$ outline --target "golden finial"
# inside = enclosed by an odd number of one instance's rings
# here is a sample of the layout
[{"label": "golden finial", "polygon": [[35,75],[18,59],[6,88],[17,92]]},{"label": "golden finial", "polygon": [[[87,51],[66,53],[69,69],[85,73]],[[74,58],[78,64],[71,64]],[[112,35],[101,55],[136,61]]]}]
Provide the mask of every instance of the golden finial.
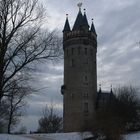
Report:
[{"label": "golden finial", "polygon": [[78,3],[77,6],[78,6],[80,11],[81,11],[82,3],[83,2]]}]

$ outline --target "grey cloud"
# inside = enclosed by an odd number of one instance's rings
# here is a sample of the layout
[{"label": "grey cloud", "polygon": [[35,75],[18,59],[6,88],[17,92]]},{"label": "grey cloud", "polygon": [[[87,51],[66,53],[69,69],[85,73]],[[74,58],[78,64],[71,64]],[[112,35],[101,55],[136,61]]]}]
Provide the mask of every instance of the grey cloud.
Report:
[{"label": "grey cloud", "polygon": [[[62,83],[63,79],[62,76],[63,70],[63,66],[60,60],[60,62],[56,64],[50,63],[45,64],[47,65],[39,65],[39,69],[34,73],[33,72],[35,81],[32,83],[34,88],[36,89],[40,89],[39,91],[34,94],[28,97],[27,101],[29,105],[29,107],[27,111],[28,115],[40,116],[42,109],[46,104],[50,102],[54,102],[57,105],[62,106],[62,96],[60,90],[60,88],[63,82]],[[62,107],[56,110],[58,110],[58,112],[62,112]]]}]

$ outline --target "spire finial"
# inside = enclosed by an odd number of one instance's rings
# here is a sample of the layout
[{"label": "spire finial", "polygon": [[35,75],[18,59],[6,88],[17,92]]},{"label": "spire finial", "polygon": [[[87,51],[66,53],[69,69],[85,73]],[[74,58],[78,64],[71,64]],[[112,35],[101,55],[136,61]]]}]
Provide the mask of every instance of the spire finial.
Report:
[{"label": "spire finial", "polygon": [[86,9],[84,7],[84,13],[86,13]]},{"label": "spire finial", "polygon": [[111,94],[112,92],[112,83],[111,85]]},{"label": "spire finial", "polygon": [[101,82],[99,85],[99,92],[101,92]]},{"label": "spire finial", "polygon": [[71,30],[70,27],[68,18],[68,14],[66,14],[66,19],[64,27],[63,32],[69,32]]},{"label": "spire finial", "polygon": [[81,2],[76,5],[79,7],[79,11],[81,11],[82,3],[83,2]]},{"label": "spire finial", "polygon": [[66,18],[68,19],[68,14],[66,14]]}]

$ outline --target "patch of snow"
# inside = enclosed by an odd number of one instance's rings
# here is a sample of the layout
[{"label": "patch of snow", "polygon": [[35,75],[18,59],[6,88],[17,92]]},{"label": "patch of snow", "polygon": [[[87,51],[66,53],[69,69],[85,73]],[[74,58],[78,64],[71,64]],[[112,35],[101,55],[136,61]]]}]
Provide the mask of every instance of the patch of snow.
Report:
[{"label": "patch of snow", "polygon": [[81,137],[80,133],[79,133],[73,132],[75,133],[62,133],[48,134],[34,134],[34,136],[42,138],[49,138],[55,140],[81,140],[82,139],[82,135]]},{"label": "patch of snow", "polygon": [[74,132],[70,133],[60,133],[46,134],[32,134],[37,137],[43,138],[46,139],[44,138],[49,138],[55,140],[81,140],[85,138],[89,138],[93,136],[92,135],[90,132],[79,133],[81,132]]},{"label": "patch of snow", "polygon": [[90,132],[86,132],[82,133],[83,137],[82,135],[83,139],[85,138],[89,138],[93,137],[93,134]]},{"label": "patch of snow", "polygon": [[[12,135],[4,134],[0,134],[0,140],[31,140],[35,140],[33,138],[43,138],[44,140],[48,138],[55,140],[83,140],[84,138],[88,138],[92,137],[92,134],[89,132],[79,133],[81,132],[75,132],[71,133],[61,133],[45,134],[36,134],[20,135]],[[124,139],[127,140],[140,140],[140,132],[136,132],[138,133],[133,133],[125,135],[124,134]],[[33,137],[32,139],[31,138],[27,138],[26,136],[31,137]]]},{"label": "patch of snow", "polygon": [[125,140],[140,140],[140,132],[136,132],[138,133],[134,133],[128,134],[124,136]]},{"label": "patch of snow", "polygon": [[21,135],[22,136],[18,135],[12,135],[4,134],[0,134],[0,140],[34,140],[32,139],[31,139],[24,137]]}]

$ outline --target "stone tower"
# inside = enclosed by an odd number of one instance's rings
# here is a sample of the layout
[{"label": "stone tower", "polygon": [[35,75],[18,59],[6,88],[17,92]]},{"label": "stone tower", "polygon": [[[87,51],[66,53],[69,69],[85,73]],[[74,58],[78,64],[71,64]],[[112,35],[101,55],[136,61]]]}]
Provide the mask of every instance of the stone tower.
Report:
[{"label": "stone tower", "polygon": [[63,38],[64,60],[64,84],[61,88],[61,91],[64,97],[64,113],[63,115],[64,119],[63,126],[64,132],[70,132],[87,130],[93,122],[95,109],[95,103],[97,91],[97,82],[96,63],[97,41],[97,35],[94,27],[93,20],[90,28],[90,26],[89,26],[85,10],[83,15],[81,9],[82,3],[78,3],[79,11],[73,27],[71,31],[68,18],[68,15],[67,15],[65,24],[63,32]]}]

